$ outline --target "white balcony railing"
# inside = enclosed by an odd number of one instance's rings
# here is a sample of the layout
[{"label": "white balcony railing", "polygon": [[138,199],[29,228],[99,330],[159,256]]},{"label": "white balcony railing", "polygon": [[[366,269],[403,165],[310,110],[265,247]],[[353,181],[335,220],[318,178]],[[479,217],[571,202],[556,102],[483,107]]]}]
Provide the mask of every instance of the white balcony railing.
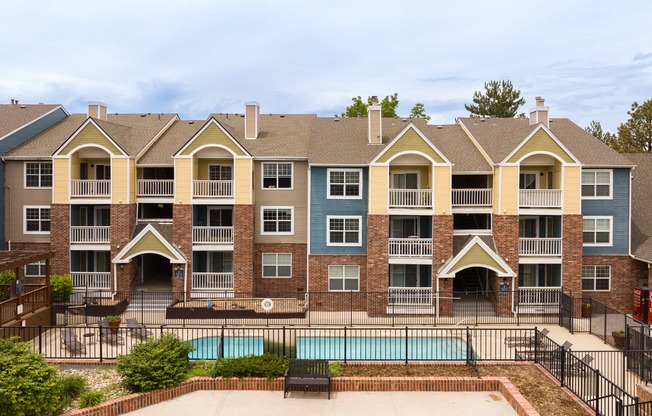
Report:
[{"label": "white balcony railing", "polygon": [[169,196],[173,196],[173,188],[174,180],[160,180],[138,179],[137,182],[137,196],[156,196],[160,197]]},{"label": "white balcony railing", "polygon": [[560,256],[562,249],[562,238],[519,238],[519,255],[524,256]]},{"label": "white balcony railing", "polygon": [[428,189],[390,189],[389,194],[389,206],[395,208],[432,208],[432,190]]},{"label": "white balcony railing", "polygon": [[562,191],[559,189],[521,189],[519,193],[519,206],[523,208],[561,208],[562,204]]},{"label": "white balcony railing", "polygon": [[111,279],[110,272],[71,272],[70,274],[72,279],[73,287],[77,288],[100,289],[111,289]]},{"label": "white balcony railing", "polygon": [[110,241],[110,226],[70,226],[70,244],[108,244]]},{"label": "white balcony railing", "polygon": [[519,305],[559,305],[561,291],[561,287],[518,287],[518,301]]},{"label": "white balcony railing", "polygon": [[111,180],[79,180],[75,179],[70,181],[70,195],[74,197],[108,197],[111,193]]},{"label": "white balcony railing", "polygon": [[388,293],[388,302],[389,306],[407,305],[432,306],[432,288],[420,288],[416,287],[406,288],[390,287]]},{"label": "white balcony railing", "polygon": [[234,242],[233,227],[215,226],[193,226],[193,243],[216,244],[231,244]]},{"label": "white balcony railing", "polygon": [[198,272],[192,272],[192,289],[199,290],[233,290],[233,273]]},{"label": "white balcony railing", "polygon": [[225,198],[234,197],[234,184],[232,180],[193,180],[193,197],[202,197]]},{"label": "white balcony railing", "polygon": [[492,206],[492,189],[452,189],[452,206]]},{"label": "white balcony railing", "polygon": [[389,257],[432,257],[432,238],[389,238]]}]

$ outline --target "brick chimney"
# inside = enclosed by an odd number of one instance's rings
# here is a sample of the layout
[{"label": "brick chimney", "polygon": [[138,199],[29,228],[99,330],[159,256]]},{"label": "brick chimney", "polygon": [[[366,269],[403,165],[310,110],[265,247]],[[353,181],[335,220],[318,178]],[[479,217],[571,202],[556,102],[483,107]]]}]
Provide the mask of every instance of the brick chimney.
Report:
[{"label": "brick chimney", "polygon": [[107,120],[107,104],[100,102],[88,102],[88,116],[99,119],[105,121]]},{"label": "brick chimney", "polygon": [[530,115],[529,124],[534,125],[540,123],[544,124],[547,127],[549,127],[549,117],[548,113],[550,108],[544,105],[545,100],[539,96],[535,98],[536,102],[536,106],[530,109]]},{"label": "brick chimney", "polygon": [[256,102],[245,102],[245,139],[256,139],[258,135],[259,104]]},{"label": "brick chimney", "polygon": [[381,107],[378,102],[378,96],[371,96],[371,104],[368,108],[368,139],[370,144],[378,144],[382,143],[382,126]]}]

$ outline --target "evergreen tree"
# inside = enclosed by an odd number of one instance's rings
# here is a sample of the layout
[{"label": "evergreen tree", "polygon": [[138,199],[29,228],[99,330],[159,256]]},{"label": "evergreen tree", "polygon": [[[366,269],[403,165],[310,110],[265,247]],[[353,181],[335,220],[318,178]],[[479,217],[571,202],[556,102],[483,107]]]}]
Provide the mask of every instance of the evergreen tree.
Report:
[{"label": "evergreen tree", "polygon": [[465,108],[470,112],[471,117],[483,117],[488,116],[502,118],[512,118],[517,115],[518,109],[521,105],[525,104],[525,100],[520,95],[520,90],[515,90],[511,81],[491,81],[483,85],[486,92],[476,91],[473,96],[473,104],[465,104]]}]

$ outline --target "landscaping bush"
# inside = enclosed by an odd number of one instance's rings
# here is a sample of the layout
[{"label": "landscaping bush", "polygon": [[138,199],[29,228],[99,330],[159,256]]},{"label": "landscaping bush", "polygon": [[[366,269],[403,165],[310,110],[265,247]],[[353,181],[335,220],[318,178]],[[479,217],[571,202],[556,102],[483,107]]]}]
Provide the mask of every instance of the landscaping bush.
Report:
[{"label": "landscaping bush", "polygon": [[332,377],[338,377],[342,376],[343,372],[343,367],[342,363],[338,362],[333,362],[329,363],[329,369]]},{"label": "landscaping bush", "polygon": [[50,281],[52,289],[52,297],[53,301],[58,302],[64,302],[69,300],[71,295],[73,291],[72,279],[70,275],[52,275]]},{"label": "landscaping bush", "polygon": [[59,400],[59,388],[56,367],[46,363],[44,357],[31,350],[30,346],[15,339],[6,340],[0,338],[0,390],[0,412],[6,415],[21,416],[44,415],[54,411]]},{"label": "landscaping bush", "polygon": [[56,409],[56,414],[63,412],[67,407],[71,405],[73,401],[82,395],[87,389],[87,382],[84,376],[77,375],[71,375],[67,376],[59,377],[57,381],[57,394],[59,398]]},{"label": "landscaping bush", "polygon": [[165,333],[158,339],[153,339],[133,346],[129,355],[119,355],[117,363],[117,370],[123,378],[125,387],[130,390],[136,392],[146,391],[173,386],[183,381],[191,366],[188,354],[194,350],[190,342],[181,340],[175,334]]},{"label": "landscaping bush", "polygon": [[187,378],[202,376],[205,377],[210,377],[213,373],[214,368],[214,364],[212,361],[202,360],[198,360],[192,363],[191,362],[191,367],[187,375]]},{"label": "landscaping bush", "polygon": [[[0,285],[7,285],[11,283],[16,278],[14,270],[4,270],[0,272]],[[10,294],[10,290],[8,286],[0,287],[0,301],[3,300],[8,299]]]},{"label": "landscaping bush", "polygon": [[247,377],[260,377],[273,378],[283,376],[285,369],[288,368],[289,362],[287,359],[277,357],[271,354],[266,353],[261,356],[253,355],[237,358],[227,358],[216,361],[214,376],[231,377],[236,377],[240,378]]},{"label": "landscaping bush", "polygon": [[96,406],[103,402],[105,397],[104,392],[97,390],[88,390],[81,394],[79,402],[79,407],[82,408]]}]

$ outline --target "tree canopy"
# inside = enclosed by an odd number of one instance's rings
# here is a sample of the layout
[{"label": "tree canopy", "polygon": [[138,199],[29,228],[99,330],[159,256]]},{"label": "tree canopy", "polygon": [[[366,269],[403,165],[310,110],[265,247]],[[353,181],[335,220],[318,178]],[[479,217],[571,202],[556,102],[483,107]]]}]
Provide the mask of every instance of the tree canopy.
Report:
[{"label": "tree canopy", "polygon": [[431,117],[425,113],[425,108],[424,104],[420,103],[416,103],[412,109],[411,109],[409,117],[412,118],[423,118],[426,122],[430,121]]},{"label": "tree canopy", "polygon": [[652,98],[640,105],[636,102],[633,103],[630,111],[628,111],[629,119],[618,127],[617,135],[613,137],[612,143],[608,143],[616,150],[623,153],[648,153],[652,152]]},{"label": "tree canopy", "polygon": [[465,104],[466,110],[470,112],[471,117],[485,117],[512,118],[516,116],[520,106],[525,104],[525,100],[520,95],[520,90],[515,90],[510,80],[492,81],[484,84],[484,93],[480,91],[476,91],[473,96],[473,104]]},{"label": "tree canopy", "polygon": [[[361,96],[352,97],[352,104],[346,108],[345,112],[338,116],[341,117],[352,118],[363,117],[367,117],[368,112],[368,108],[372,103],[372,97],[368,96],[366,103],[362,100]],[[397,118],[398,116],[396,111],[399,103],[398,97],[398,93],[394,93],[393,95],[387,96],[379,103],[381,107],[381,117]]]}]

